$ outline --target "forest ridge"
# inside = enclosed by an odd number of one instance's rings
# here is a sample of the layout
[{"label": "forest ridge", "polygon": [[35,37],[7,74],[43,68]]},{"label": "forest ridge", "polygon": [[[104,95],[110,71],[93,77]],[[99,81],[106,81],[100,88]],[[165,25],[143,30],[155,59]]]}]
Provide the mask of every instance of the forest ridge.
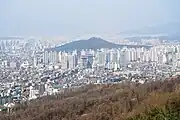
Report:
[{"label": "forest ridge", "polygon": [[180,76],[176,76],[165,80],[166,81],[154,81],[143,84],[139,84],[128,82],[118,84],[96,85],[90,85],[76,89],[67,89],[61,94],[52,96],[48,96],[34,100],[29,103],[25,103],[14,108],[13,112],[9,114],[3,113],[0,116],[0,120],[180,120]]}]

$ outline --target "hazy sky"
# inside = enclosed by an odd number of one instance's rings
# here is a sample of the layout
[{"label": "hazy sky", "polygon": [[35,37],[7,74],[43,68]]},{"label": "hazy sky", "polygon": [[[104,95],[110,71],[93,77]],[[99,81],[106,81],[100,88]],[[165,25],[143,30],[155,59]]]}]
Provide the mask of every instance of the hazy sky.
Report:
[{"label": "hazy sky", "polygon": [[180,0],[0,0],[0,36],[12,36],[16,35],[26,36],[30,35],[34,36],[63,35],[67,35],[71,36],[74,35],[95,34],[104,34],[117,33],[129,29],[134,29],[157,24],[172,22],[180,20]]}]

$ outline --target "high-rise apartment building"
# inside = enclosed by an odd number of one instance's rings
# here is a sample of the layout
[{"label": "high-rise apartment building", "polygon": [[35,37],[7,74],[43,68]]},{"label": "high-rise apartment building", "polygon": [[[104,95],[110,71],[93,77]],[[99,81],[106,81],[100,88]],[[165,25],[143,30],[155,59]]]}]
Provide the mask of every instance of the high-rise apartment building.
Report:
[{"label": "high-rise apartment building", "polygon": [[64,69],[68,69],[69,66],[68,63],[69,65],[68,60],[68,53],[66,53],[62,52],[61,55],[61,59],[60,57],[61,61],[60,64],[61,62],[61,68]]},{"label": "high-rise apartment building", "polygon": [[45,50],[43,56],[43,63],[46,64],[57,64],[59,60],[58,61],[59,55],[59,53],[55,51],[51,50],[53,51],[49,50],[51,51]]}]

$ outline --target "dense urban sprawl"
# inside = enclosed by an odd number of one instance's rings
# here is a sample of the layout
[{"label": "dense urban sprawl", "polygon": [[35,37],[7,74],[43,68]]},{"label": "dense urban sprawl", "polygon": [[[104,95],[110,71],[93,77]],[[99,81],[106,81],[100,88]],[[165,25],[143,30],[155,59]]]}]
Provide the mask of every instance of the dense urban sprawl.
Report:
[{"label": "dense urban sprawl", "polygon": [[16,103],[20,103],[43,96],[57,94],[63,92],[64,89],[69,88],[74,88],[79,87],[90,84],[104,84],[111,83],[115,84],[120,82],[127,81],[136,82],[142,84],[154,80],[162,80],[171,76],[179,74],[180,68],[180,45],[176,44],[165,44],[154,46],[150,48],[126,48],[128,47],[110,49],[104,48],[96,50],[92,49],[76,50],[68,52],[66,51],[57,51],[54,49],[48,49],[52,47],[51,46],[35,40],[33,39],[24,40],[16,39],[9,39],[0,41],[0,68],[0,110],[14,106]]}]

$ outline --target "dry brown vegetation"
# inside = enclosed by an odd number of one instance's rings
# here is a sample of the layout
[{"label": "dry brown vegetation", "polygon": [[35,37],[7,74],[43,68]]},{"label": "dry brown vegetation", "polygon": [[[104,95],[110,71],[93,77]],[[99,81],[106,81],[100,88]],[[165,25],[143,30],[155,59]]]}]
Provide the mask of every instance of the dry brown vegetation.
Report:
[{"label": "dry brown vegetation", "polygon": [[151,82],[143,84],[137,84],[128,82],[124,83],[111,85],[112,84],[104,85],[89,85],[85,87],[82,87],[78,89],[74,89],[67,90],[63,93],[59,95],[45,97],[32,101],[28,105],[24,104],[16,107],[13,113],[9,114],[3,114],[0,116],[0,120],[124,120],[130,117],[136,116],[136,115],[144,112],[153,106],[156,107],[162,107],[167,104],[168,101],[173,98],[180,99],[180,78],[178,75],[177,77],[168,79],[164,81],[159,81]]}]

